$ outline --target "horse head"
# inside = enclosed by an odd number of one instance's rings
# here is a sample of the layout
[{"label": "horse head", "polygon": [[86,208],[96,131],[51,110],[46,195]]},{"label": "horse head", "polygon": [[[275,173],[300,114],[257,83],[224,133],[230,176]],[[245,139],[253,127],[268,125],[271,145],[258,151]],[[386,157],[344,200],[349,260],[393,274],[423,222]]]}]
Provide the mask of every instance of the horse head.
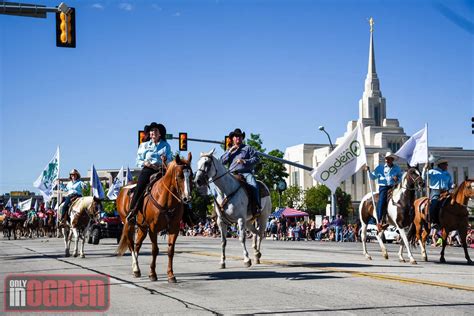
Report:
[{"label": "horse head", "polygon": [[471,200],[474,199],[474,179],[469,179],[465,178],[467,179],[461,183],[454,191],[453,194],[453,198],[451,203],[452,205],[455,201],[461,204],[466,204],[467,200]]},{"label": "horse head", "polygon": [[200,158],[197,165],[198,169],[195,175],[195,182],[198,187],[200,187],[208,184],[211,178],[216,176],[218,171],[217,168],[215,158],[213,155],[215,149],[213,149],[208,153],[201,153]]},{"label": "horse head", "polygon": [[417,168],[408,166],[408,169],[404,178],[405,182],[406,181],[405,185],[408,189],[415,190],[413,189],[420,190],[424,187],[424,181],[420,172]]},{"label": "horse head", "polygon": [[93,222],[98,223],[100,220],[100,213],[102,212],[103,208],[102,204],[100,199],[92,196],[90,201],[86,207],[86,211],[89,217]]},{"label": "horse head", "polygon": [[[173,162],[168,165],[168,169],[166,174],[170,174],[173,178],[174,184],[166,184],[170,187],[175,186],[178,193],[180,199],[183,203],[187,203],[191,201],[192,183],[192,172],[191,165],[192,155],[189,151],[187,159],[183,159],[178,154],[175,158]],[[163,177],[161,181],[166,181]]]}]

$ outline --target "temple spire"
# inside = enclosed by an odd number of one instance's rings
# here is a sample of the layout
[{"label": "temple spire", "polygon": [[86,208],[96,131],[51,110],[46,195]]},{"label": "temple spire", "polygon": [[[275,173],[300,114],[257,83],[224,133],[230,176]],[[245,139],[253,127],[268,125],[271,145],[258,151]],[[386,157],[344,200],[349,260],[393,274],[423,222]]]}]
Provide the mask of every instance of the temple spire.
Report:
[{"label": "temple spire", "polygon": [[364,94],[370,97],[377,96],[381,96],[381,92],[379,89],[379,82],[378,77],[376,71],[375,59],[374,42],[373,38],[374,26],[374,21],[372,17],[369,19],[370,31],[370,43],[369,50],[368,71],[367,76],[365,82],[365,89]]}]

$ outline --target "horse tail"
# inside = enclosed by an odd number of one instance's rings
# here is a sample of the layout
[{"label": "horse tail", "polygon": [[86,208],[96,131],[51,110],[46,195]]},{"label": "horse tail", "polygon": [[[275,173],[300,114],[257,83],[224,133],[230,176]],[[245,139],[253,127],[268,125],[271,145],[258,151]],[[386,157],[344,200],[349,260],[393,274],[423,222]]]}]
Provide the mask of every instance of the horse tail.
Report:
[{"label": "horse tail", "polygon": [[127,220],[123,227],[121,238],[118,246],[116,251],[116,255],[121,256],[124,254],[128,247],[129,243],[129,231],[135,227],[133,226],[135,225],[131,226],[129,224]]},{"label": "horse tail", "polygon": [[412,222],[409,227],[407,234],[407,239],[410,244],[415,248],[416,248],[416,244],[417,240],[416,235],[416,225]]}]

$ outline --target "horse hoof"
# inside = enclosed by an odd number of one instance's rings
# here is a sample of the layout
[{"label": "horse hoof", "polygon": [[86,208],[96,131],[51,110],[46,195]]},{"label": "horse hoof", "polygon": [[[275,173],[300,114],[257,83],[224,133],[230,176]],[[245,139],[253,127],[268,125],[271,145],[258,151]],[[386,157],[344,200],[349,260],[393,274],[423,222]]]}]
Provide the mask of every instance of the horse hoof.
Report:
[{"label": "horse hoof", "polygon": [[261,258],[256,258],[255,260],[256,264],[261,264],[260,259]]},{"label": "horse hoof", "polygon": [[174,276],[170,278],[168,278],[168,283],[177,283],[177,281],[175,277]]},{"label": "horse hoof", "polygon": [[440,259],[440,263],[446,263],[446,261],[444,257],[441,257]]},{"label": "horse hoof", "polygon": [[80,258],[85,258],[85,256],[86,255],[82,254],[81,253]]},{"label": "horse hoof", "polygon": [[250,266],[251,268],[252,263],[250,259],[249,261],[245,262],[244,263],[245,267],[249,268]]},{"label": "horse hoof", "polygon": [[384,259],[389,259],[388,254],[385,254],[384,257]]},{"label": "horse hoof", "polygon": [[66,252],[65,257],[70,257],[70,255],[71,254],[67,253]]},{"label": "horse hoof", "polygon": [[472,260],[468,260],[467,263],[469,265],[473,265],[473,261]]},{"label": "horse hoof", "polygon": [[225,263],[221,263],[220,265],[220,269],[225,269],[226,268],[226,264]]},{"label": "horse hoof", "polygon": [[428,258],[427,257],[423,257],[424,261],[427,262],[428,262]]},{"label": "horse hoof", "polygon": [[155,275],[149,275],[150,282],[151,281],[157,281],[157,276]]},{"label": "horse hoof", "polygon": [[[406,262],[406,260],[402,258],[403,259],[399,259],[399,262],[404,263]],[[386,259],[388,259],[387,257]]]},{"label": "horse hoof", "polygon": [[79,254],[75,253],[74,252],[73,257],[78,257],[78,255]]},{"label": "horse hoof", "polygon": [[141,277],[141,272],[139,271],[134,271],[133,273],[134,277],[138,278]]},{"label": "horse hoof", "polygon": [[255,255],[257,259],[260,259],[262,255],[261,254],[260,252]]},{"label": "horse hoof", "polygon": [[410,260],[410,264],[416,265],[417,264],[416,260]]}]

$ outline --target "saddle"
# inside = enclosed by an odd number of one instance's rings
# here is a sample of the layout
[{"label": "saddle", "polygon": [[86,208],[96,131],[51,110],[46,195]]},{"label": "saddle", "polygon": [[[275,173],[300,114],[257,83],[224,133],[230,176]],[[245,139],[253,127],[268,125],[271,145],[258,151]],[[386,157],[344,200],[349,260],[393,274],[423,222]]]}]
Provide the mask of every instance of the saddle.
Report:
[{"label": "saddle", "polygon": [[[150,194],[153,187],[156,182],[162,178],[163,174],[161,171],[160,171],[150,176],[150,180],[145,189],[143,195],[138,202],[138,205],[141,205],[142,202],[144,197]],[[129,189],[127,193],[129,197],[129,210],[131,207],[131,202],[135,193],[137,183],[132,183],[134,184],[128,185],[125,187]],[[142,212],[143,207],[139,207],[139,211]]]},{"label": "saddle", "polygon": [[[255,212],[257,208],[257,202],[255,197],[253,193],[253,188],[245,181],[244,177],[238,174],[234,174],[234,177],[238,180],[240,184],[245,190],[247,194],[249,200],[248,207],[248,212],[252,212],[252,213],[255,217],[256,213]],[[257,180],[257,184],[259,191],[260,198],[264,197],[269,196],[269,192],[266,188],[261,181]]]}]

